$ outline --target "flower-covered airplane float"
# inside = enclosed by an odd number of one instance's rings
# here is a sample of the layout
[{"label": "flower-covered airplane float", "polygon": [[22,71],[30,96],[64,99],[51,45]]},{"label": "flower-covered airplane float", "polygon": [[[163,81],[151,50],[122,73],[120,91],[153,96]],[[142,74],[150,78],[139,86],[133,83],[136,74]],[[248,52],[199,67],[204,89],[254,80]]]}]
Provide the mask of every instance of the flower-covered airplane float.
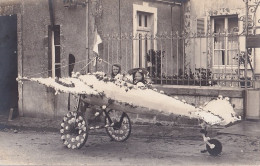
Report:
[{"label": "flower-covered airplane float", "polygon": [[[116,141],[124,141],[129,138],[131,131],[131,122],[126,112],[137,113],[141,113],[157,115],[159,114],[183,116],[191,118],[200,119],[202,128],[201,132],[208,152],[212,155],[219,155],[222,150],[222,145],[218,140],[207,137],[207,127],[213,125],[227,125],[241,119],[237,117],[229,101],[229,98],[223,98],[222,95],[199,108],[189,104],[185,101],[167,95],[163,92],[153,88],[151,85],[145,86],[142,84],[131,84],[126,78],[119,74],[114,78],[110,78],[104,72],[97,72],[95,73],[82,75],[78,73],[74,73],[72,77],[62,78],[34,78],[18,77],[17,80],[20,81],[28,80],[37,82],[46,86],[54,88],[57,94],[60,93],[68,93],[73,94],[78,102],[75,110],[67,113],[64,117],[60,128],[61,138],[65,146],[72,149],[77,149],[82,147],[87,140],[89,130],[94,129],[105,128],[109,136]],[[85,108],[90,107],[94,105],[100,106],[101,111],[97,111],[95,115],[97,117],[103,114],[105,118],[105,124],[102,126],[90,126],[87,120]]]}]

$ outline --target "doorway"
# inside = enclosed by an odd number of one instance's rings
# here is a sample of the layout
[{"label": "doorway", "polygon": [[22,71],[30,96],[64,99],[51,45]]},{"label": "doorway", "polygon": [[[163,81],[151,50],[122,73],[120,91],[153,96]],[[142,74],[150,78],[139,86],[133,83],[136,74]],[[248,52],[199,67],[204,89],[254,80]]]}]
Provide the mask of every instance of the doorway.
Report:
[{"label": "doorway", "polygon": [[18,84],[16,80],[18,71],[17,70],[17,15],[10,15],[6,16],[0,16],[0,115],[8,115],[10,108],[14,108],[14,110],[17,114],[18,110]]}]

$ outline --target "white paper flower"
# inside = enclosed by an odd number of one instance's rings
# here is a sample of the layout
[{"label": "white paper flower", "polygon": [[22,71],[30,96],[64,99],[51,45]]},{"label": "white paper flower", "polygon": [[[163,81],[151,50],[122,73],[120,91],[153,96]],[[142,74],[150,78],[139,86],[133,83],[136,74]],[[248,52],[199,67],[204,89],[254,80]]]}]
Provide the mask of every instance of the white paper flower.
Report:
[{"label": "white paper flower", "polygon": [[74,118],[72,118],[71,121],[73,123],[75,123],[76,119]]},{"label": "white paper flower", "polygon": [[61,127],[64,127],[64,123],[61,123]]},{"label": "white paper flower", "polygon": [[98,112],[96,112],[95,115],[96,116],[100,115],[100,113]]},{"label": "white paper flower", "polygon": [[144,83],[140,82],[139,82],[135,85],[140,88],[141,87],[145,87]]},{"label": "white paper flower", "polygon": [[228,101],[231,99],[228,97],[223,98]]}]

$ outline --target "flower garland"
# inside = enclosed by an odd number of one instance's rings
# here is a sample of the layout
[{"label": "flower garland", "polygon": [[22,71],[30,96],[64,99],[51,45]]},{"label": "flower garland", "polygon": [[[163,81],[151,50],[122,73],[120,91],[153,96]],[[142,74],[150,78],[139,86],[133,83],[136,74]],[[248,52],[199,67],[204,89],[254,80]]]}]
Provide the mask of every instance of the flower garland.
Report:
[{"label": "flower garland", "polygon": [[[157,90],[156,88],[152,88],[145,86],[141,83],[136,85],[129,83],[129,78],[123,75],[118,75],[114,78],[110,78],[103,72],[97,72],[92,74],[86,74],[88,75],[92,75],[92,77],[80,77],[80,73],[74,73],[72,78],[61,79],[57,81],[51,78],[36,78],[26,79],[31,81],[35,81],[39,83],[55,89],[57,93],[62,92],[76,94],[83,94],[91,96],[94,95],[102,98],[105,96],[113,102],[113,99],[108,97],[103,90],[107,88],[104,87],[102,91],[98,91],[94,89],[94,85],[91,85],[91,79],[95,78],[99,81],[106,83],[111,82],[126,92],[131,91],[132,94],[136,92],[130,90],[134,90],[142,89],[140,90],[150,89],[158,93],[168,95],[161,91]],[[226,118],[228,122],[236,121],[239,117],[237,118],[230,103],[227,105],[229,108],[228,114],[230,111],[231,115],[225,115],[225,108],[221,109],[212,107],[207,107],[205,106],[211,103],[216,100],[213,100],[200,107],[195,107],[195,109],[188,107],[192,106],[185,101],[186,100],[181,100],[176,97],[174,99],[179,101],[175,103],[181,104],[180,107],[186,109],[191,109],[191,112],[186,112],[190,118],[197,118],[201,119],[206,118],[203,120],[213,123],[218,123]],[[151,108],[147,104],[140,103],[139,101],[134,101],[139,104],[133,103],[129,99],[121,101],[120,98],[117,98],[117,103],[134,108],[138,108],[138,104],[143,107]],[[173,113],[184,115],[181,111],[172,111],[165,107],[166,109],[166,113]],[[219,101],[222,100],[229,102],[229,98],[223,98],[223,96],[219,96],[217,100]],[[27,78],[17,78],[18,81],[22,81]],[[157,105],[155,105],[151,107],[160,110]],[[152,91],[149,92],[153,95],[156,95],[156,93],[151,93]],[[151,100],[147,103],[152,102]],[[95,82],[93,79],[93,83]],[[103,86],[102,84],[99,85]],[[106,87],[108,88],[111,86]],[[170,97],[169,100],[170,103]]]},{"label": "flower garland", "polygon": [[[141,82],[139,82],[135,85],[129,82],[132,82],[131,76],[130,78],[128,75],[117,74],[114,78],[107,77],[107,75],[103,72],[97,72],[92,74],[95,75],[98,80],[103,81],[106,83],[108,82],[112,82],[113,83],[121,88],[124,87],[126,92],[132,89],[138,89],[138,88],[143,90],[146,89],[152,89],[152,85],[150,82],[148,82],[145,84]],[[153,90],[157,92],[157,90],[155,87]],[[160,91],[160,93],[164,94],[164,91]]]}]

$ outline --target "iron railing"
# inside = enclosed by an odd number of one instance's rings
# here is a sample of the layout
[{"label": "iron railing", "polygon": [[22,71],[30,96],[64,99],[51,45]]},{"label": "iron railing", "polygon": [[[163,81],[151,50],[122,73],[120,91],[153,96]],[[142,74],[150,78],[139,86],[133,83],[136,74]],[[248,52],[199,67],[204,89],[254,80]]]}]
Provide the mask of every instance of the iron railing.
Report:
[{"label": "iron railing", "polygon": [[[206,86],[245,87],[245,62],[248,61],[247,69],[251,69],[253,58],[249,56],[246,61],[245,53],[240,51],[241,45],[240,41],[244,34],[238,34],[237,32],[211,33],[201,34],[203,33],[186,33],[173,32],[169,33],[162,33],[158,35],[143,34],[131,35],[125,34],[120,36],[116,34],[114,35],[104,35],[100,56],[103,60],[104,63],[100,63],[97,70],[101,70],[107,73],[111,73],[111,65],[116,63],[122,65],[122,72],[125,73],[130,69],[136,67],[141,67],[145,68],[149,71],[149,75],[155,84],[185,85]],[[254,82],[253,76],[248,70],[247,72],[248,78],[247,87],[252,87]]]}]

